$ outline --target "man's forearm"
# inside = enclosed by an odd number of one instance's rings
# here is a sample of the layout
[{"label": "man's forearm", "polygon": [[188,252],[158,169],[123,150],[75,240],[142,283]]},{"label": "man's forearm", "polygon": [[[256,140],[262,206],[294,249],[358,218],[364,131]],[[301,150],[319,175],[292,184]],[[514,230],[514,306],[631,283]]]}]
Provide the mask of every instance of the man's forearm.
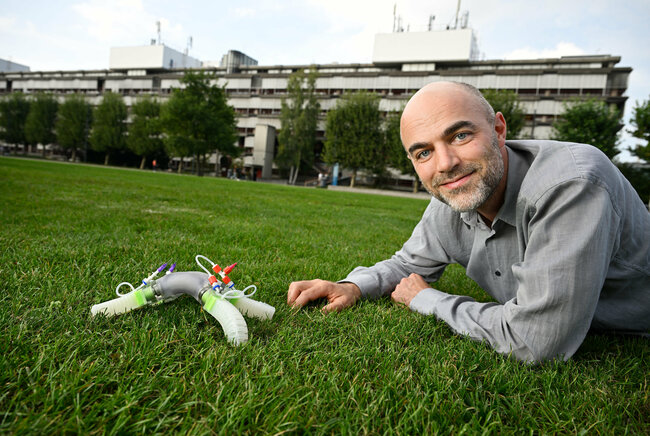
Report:
[{"label": "man's forearm", "polygon": [[509,328],[504,320],[503,305],[496,303],[479,303],[470,297],[447,294],[429,287],[421,291],[412,299],[409,308],[413,311],[426,315],[432,315],[448,324],[456,332],[476,340],[486,340],[494,350],[503,354],[511,354],[519,360],[531,362],[542,360],[541,356],[537,356],[515,332],[513,328]]}]

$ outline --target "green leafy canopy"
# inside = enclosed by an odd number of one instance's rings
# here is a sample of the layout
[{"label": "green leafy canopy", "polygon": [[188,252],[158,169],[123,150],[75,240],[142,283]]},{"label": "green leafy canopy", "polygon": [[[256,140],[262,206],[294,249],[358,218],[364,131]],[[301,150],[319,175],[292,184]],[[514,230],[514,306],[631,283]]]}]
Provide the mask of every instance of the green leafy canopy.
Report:
[{"label": "green leafy canopy", "polygon": [[619,153],[618,146],[619,139],[617,134],[622,127],[620,113],[617,109],[601,101],[593,100],[574,101],[564,104],[564,111],[561,117],[553,125],[553,131],[552,138],[556,140],[581,143],[593,145],[601,150],[611,159]]},{"label": "green leafy canopy", "polygon": [[289,77],[287,87],[287,97],[282,99],[280,117],[281,127],[278,137],[279,146],[276,162],[281,169],[296,168],[296,175],[302,164],[310,168],[314,160],[314,147],[316,143],[316,133],[320,106],[315,93],[315,86],[318,73],[312,69],[308,74],[304,70],[300,70]]},{"label": "green leafy canopy", "polygon": [[93,149],[97,151],[101,151],[106,153],[105,165],[107,163],[111,152],[118,151],[126,148],[126,132],[127,108],[121,95],[112,92],[108,92],[103,95],[102,101],[95,109],[94,119],[90,139],[90,143]]},{"label": "green leafy canopy", "polygon": [[174,89],[172,95],[162,109],[162,123],[165,134],[164,142],[166,147],[171,153],[181,157],[193,155],[198,159],[208,153],[217,150],[225,154],[238,155],[239,151],[235,143],[237,139],[237,133],[235,112],[233,107],[228,105],[225,87],[210,83],[214,80],[208,73],[191,71],[186,73],[180,81],[183,87]]}]

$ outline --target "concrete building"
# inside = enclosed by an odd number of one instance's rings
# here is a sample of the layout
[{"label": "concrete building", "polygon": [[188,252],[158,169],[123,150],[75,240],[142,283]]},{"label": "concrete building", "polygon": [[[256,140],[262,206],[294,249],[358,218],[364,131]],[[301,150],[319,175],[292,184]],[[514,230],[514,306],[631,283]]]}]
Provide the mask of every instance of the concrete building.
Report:
[{"label": "concrete building", "polygon": [[231,74],[239,71],[239,67],[244,66],[254,66],[258,65],[258,61],[248,56],[241,52],[235,50],[231,50],[223,56],[218,67],[225,68],[227,74]]},{"label": "concrete building", "polygon": [[[414,92],[429,82],[446,80],[467,82],[481,89],[506,89],[517,93],[526,113],[526,123],[521,136],[535,138],[548,138],[551,132],[551,123],[563,110],[563,103],[574,98],[594,98],[602,100],[623,110],[627,98],[625,94],[632,68],[618,66],[620,56],[596,55],[527,60],[478,60],[475,40],[470,28],[459,30],[385,34],[377,35],[371,64],[279,65],[264,66],[235,61],[218,66],[202,67],[215,76],[214,83],[225,86],[229,99],[238,116],[239,145],[244,149],[244,166],[263,170],[264,178],[270,174],[270,162],[277,144],[274,133],[281,127],[279,118],[282,98],[287,96],[287,84],[289,75],[301,69],[315,68],[318,72],[316,88],[321,107],[318,139],[323,144],[325,116],[343,93],[364,90],[380,95],[380,109],[385,112],[399,110]],[[143,55],[140,61],[120,48],[111,53],[111,70],[38,72],[18,71],[0,73],[0,93],[20,91],[27,93],[43,91],[62,95],[75,92],[84,94],[97,103],[102,93],[109,90],[123,94],[128,106],[141,94],[154,94],[165,100],[173,89],[179,86],[184,69],[170,69],[164,46],[150,46],[151,59]],[[314,151],[318,155],[321,144]]]},{"label": "concrete building", "polygon": [[17,63],[10,60],[0,59],[0,72],[7,72],[26,71],[30,71],[30,67],[28,66]]}]

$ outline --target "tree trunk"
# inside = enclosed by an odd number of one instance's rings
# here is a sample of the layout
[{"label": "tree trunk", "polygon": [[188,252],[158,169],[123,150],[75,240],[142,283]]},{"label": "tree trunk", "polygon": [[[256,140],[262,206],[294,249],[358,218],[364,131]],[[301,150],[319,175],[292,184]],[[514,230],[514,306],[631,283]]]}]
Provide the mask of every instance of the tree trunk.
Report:
[{"label": "tree trunk", "polygon": [[143,155],[141,160],[140,169],[141,170],[143,170],[146,162],[146,156]]},{"label": "tree trunk", "polygon": [[46,149],[45,144],[42,144],[42,157],[45,158],[46,156]]},{"label": "tree trunk", "polygon": [[354,188],[355,184],[356,177],[357,171],[358,170],[354,169],[352,174],[350,184],[350,188]]},{"label": "tree trunk", "polygon": [[104,165],[107,166],[109,163],[109,154],[107,151],[105,155]]},{"label": "tree trunk", "polygon": [[292,185],[295,185],[296,183],[299,171],[299,166],[297,167],[296,168],[293,176]]},{"label": "tree trunk", "polygon": [[72,148],[72,161],[75,162],[76,160],[76,148]]},{"label": "tree trunk", "polygon": [[293,164],[290,168],[290,172],[288,180],[288,184],[290,184],[292,183],[294,168]]},{"label": "tree trunk", "polygon": [[417,193],[419,189],[419,182],[417,178],[414,178],[413,183],[413,193]]},{"label": "tree trunk", "polygon": [[184,158],[181,155],[177,173],[180,174],[182,173],[182,170]]},{"label": "tree trunk", "polygon": [[202,168],[200,157],[198,153],[196,153],[195,155],[196,173],[198,177],[202,176]]}]

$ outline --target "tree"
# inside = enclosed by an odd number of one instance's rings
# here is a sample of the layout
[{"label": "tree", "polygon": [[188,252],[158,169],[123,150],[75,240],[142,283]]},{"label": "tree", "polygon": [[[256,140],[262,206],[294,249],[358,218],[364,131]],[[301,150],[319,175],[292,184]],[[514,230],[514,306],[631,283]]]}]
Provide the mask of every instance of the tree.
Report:
[{"label": "tree", "polygon": [[388,164],[403,174],[413,176],[413,193],[417,192],[419,187],[419,180],[412,163],[410,160],[401,140],[400,127],[400,121],[403,110],[392,112],[388,114],[384,124],[384,130],[385,142],[388,155]]},{"label": "tree", "polygon": [[76,153],[78,149],[85,148],[88,143],[88,137],[90,126],[92,122],[92,106],[85,100],[83,96],[76,94],[70,94],[65,100],[59,108],[55,125],[55,131],[59,145],[65,149],[72,150],[72,160],[76,160]]},{"label": "tree", "polygon": [[525,118],[525,114],[520,105],[518,97],[516,93],[512,91],[506,90],[487,89],[481,92],[485,98],[490,104],[496,112],[502,112],[507,123],[507,128],[508,138],[513,139],[518,138],[524,125]]},{"label": "tree", "polygon": [[3,140],[9,144],[22,145],[26,144],[25,129],[25,125],[30,107],[30,102],[26,100],[22,93],[16,91],[0,101],[0,133]]},{"label": "tree", "polygon": [[30,105],[30,109],[25,124],[25,133],[28,143],[36,145],[40,143],[43,147],[43,155],[45,155],[45,145],[56,142],[55,125],[58,108],[58,102],[53,96],[46,94],[38,94]]},{"label": "tree", "polygon": [[[650,163],[650,99],[642,103],[636,103],[630,123],[635,129],[627,131],[635,137],[647,142],[644,144],[639,144],[629,149],[631,153],[647,163]],[[634,187],[644,202],[650,207],[650,170],[645,166],[638,166],[629,164],[619,163],[619,168]]]},{"label": "tree", "polygon": [[205,158],[205,154],[216,150],[225,154],[238,155],[239,151],[235,144],[237,137],[236,121],[234,108],[228,105],[225,88],[210,84],[211,77],[202,72],[187,72],[181,80],[184,87],[179,89],[174,89],[171,97],[163,107],[162,114],[162,121],[166,135],[164,139],[165,145],[169,151],[181,157],[193,155],[196,161],[198,175],[202,175],[201,164]]},{"label": "tree", "polygon": [[104,165],[108,165],[111,152],[122,150],[126,147],[126,130],[127,108],[121,95],[110,92],[103,94],[102,102],[95,109],[90,139],[90,143],[93,150],[105,153]]},{"label": "tree", "polygon": [[363,168],[375,174],[380,174],[385,170],[387,162],[387,154],[383,138],[381,114],[379,110],[379,97],[374,94],[362,91],[357,93],[344,95],[337,103],[336,107],[328,112],[326,124],[326,138],[324,150],[324,160],[330,164],[338,162],[343,166],[351,169],[353,173],[350,186],[354,186],[358,170]]},{"label": "tree", "polygon": [[640,144],[630,149],[630,152],[646,162],[650,164],[650,99],[642,103],[637,102],[633,110],[633,114],[630,122],[634,129],[628,132],[634,136],[646,142],[646,145]]},{"label": "tree", "polygon": [[147,156],[151,155],[163,150],[162,129],[160,119],[161,103],[147,95],[133,104],[131,108],[132,118],[131,123],[128,128],[127,144],[128,148],[136,154],[142,157],[140,166],[140,170],[144,168]]},{"label": "tree", "polygon": [[304,70],[300,70],[290,76],[287,84],[288,98],[282,98],[280,119],[281,123],[281,129],[278,136],[279,147],[276,162],[281,169],[290,168],[289,179],[289,184],[295,184],[301,164],[312,166],[314,157],[314,146],[316,142],[316,132],[320,107],[315,94],[315,85],[317,74],[315,70],[310,71],[309,74],[305,74]]},{"label": "tree", "polygon": [[640,166],[627,162],[617,162],[616,165],[625,177],[634,188],[641,199],[650,209],[650,171],[647,167]]},{"label": "tree", "polygon": [[615,108],[608,106],[605,102],[594,100],[576,101],[564,104],[564,113],[552,126],[553,130],[552,139],[563,141],[583,143],[595,146],[605,153],[611,160],[620,152],[617,148],[618,142],[618,133],[622,126],[620,118],[620,112]]}]

